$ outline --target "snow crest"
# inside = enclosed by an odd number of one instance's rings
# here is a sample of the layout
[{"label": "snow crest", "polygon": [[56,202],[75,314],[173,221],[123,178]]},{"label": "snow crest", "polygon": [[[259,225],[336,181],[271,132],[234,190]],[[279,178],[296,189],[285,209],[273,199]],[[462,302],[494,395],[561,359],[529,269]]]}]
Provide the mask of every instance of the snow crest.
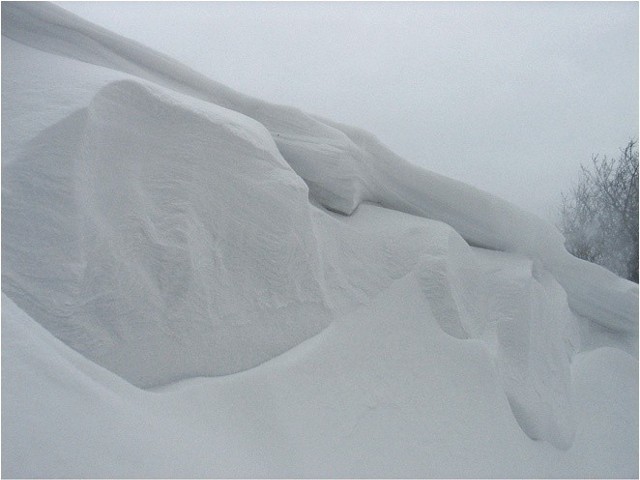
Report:
[{"label": "snow crest", "polygon": [[308,185],[312,197],[329,209],[350,215],[363,201],[372,201],[389,208],[445,222],[450,225],[470,244],[496,250],[522,253],[542,263],[567,292],[572,309],[593,321],[612,329],[638,334],[638,286],[618,278],[603,268],[574,258],[564,249],[564,239],[554,227],[504,201],[464,184],[411,165],[387,149],[371,135],[361,130],[309,115],[296,109],[267,103],[235,92],[150,49],[95,26],[51,4],[8,3],[3,6],[3,35],[36,48],[134,75],[249,116],[264,125],[271,134],[285,160]]},{"label": "snow crest", "polygon": [[198,376],[219,376],[249,369],[302,343],[359,306],[367,306],[400,283],[421,293],[422,321],[457,348],[489,352],[508,403],[519,425],[531,438],[546,440],[562,450],[571,446],[576,430],[571,393],[571,359],[581,342],[578,326],[582,316],[616,334],[638,338],[638,287],[596,266],[571,257],[563,247],[563,238],[553,226],[485,192],[409,164],[364,131],[241,95],[145,47],[94,26],[50,4],[2,3],[3,65],[3,116],[7,110],[8,143],[3,137],[2,214],[3,291],[29,316],[83,355],[138,386],[150,387]]}]

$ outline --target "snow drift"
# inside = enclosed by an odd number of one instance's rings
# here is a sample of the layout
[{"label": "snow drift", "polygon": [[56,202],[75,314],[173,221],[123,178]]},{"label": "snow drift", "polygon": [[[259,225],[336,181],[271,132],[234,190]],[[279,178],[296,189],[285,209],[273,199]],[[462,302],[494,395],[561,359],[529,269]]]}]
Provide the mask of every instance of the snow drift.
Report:
[{"label": "snow drift", "polygon": [[[493,196],[404,162],[365,132],[285,107],[243,96],[143,46],[94,26],[50,4],[2,3],[3,122],[2,237],[4,306],[3,344],[3,413],[15,418],[3,432],[6,471],[12,475],[163,475],[171,440],[156,440],[149,448],[156,463],[139,472],[129,460],[115,466],[109,460],[94,470],[75,469],[72,457],[56,466],[49,450],[40,450],[32,471],[20,463],[28,445],[56,430],[55,420],[25,430],[39,407],[26,399],[33,389],[84,405],[86,395],[98,398],[105,411],[128,418],[148,403],[160,418],[201,384],[191,378],[218,376],[244,371],[271,360],[242,378],[246,385],[235,391],[236,375],[201,383],[221,412],[266,381],[301,389],[293,395],[308,411],[278,394],[274,404],[246,408],[254,418],[261,409],[273,413],[256,445],[241,445],[218,467],[190,463],[187,451],[179,453],[181,469],[174,475],[311,476],[537,476],[550,455],[557,460],[555,473],[577,477],[592,451],[584,447],[586,435],[597,437],[604,427],[582,425],[572,380],[576,353],[605,345],[619,350],[607,362],[627,365],[637,353],[638,287],[600,268],[568,255],[561,236],[551,225]],[[152,430],[170,439],[182,434],[221,452],[228,437],[242,443],[255,432],[197,409]],[[479,469],[435,468],[435,458],[453,454],[450,446],[459,441],[476,444],[485,428],[497,442],[496,450],[479,460],[480,450],[466,453],[465,461],[477,464]],[[421,419],[376,471],[354,469],[377,459],[385,435],[406,427],[405,415]],[[342,427],[342,414],[353,427],[348,437],[367,439],[353,455],[327,450]],[[270,459],[240,468],[244,457],[264,447],[271,433],[282,435],[282,451],[270,449]],[[466,428],[451,426],[474,411],[474,404],[457,400],[467,387],[447,379],[457,374],[479,399],[478,416]],[[330,386],[324,394],[335,413],[327,416],[312,405],[317,392],[316,371]],[[78,457],[93,458],[81,440],[87,417],[68,427]],[[534,448],[539,458],[520,469],[498,459]],[[517,425],[530,437],[569,452],[564,458],[532,446],[512,425]],[[373,394],[374,411],[337,406],[340,395],[357,406]],[[294,444],[300,455],[288,469],[280,460]],[[634,399],[625,376],[620,412]],[[301,431],[310,420],[323,435],[307,439]],[[431,462],[420,459],[424,451],[406,446],[413,442],[432,448]],[[52,359],[45,373],[18,373]],[[631,472],[628,447],[616,472]],[[637,434],[623,429],[627,446],[637,445]],[[131,386],[148,388],[175,384],[153,394]],[[301,358],[290,351],[278,365],[276,357],[295,346]],[[33,350],[33,358],[15,346],[23,343]],[[434,429],[440,434],[426,437],[419,429]],[[356,393],[364,375],[366,394]],[[72,415],[61,406],[56,419]],[[223,424],[217,434],[202,429]],[[428,399],[416,406],[411,395]],[[313,349],[304,340],[320,338]],[[451,401],[460,408],[436,406]],[[118,438],[107,436],[105,449]]]},{"label": "snow drift", "polygon": [[533,442],[520,429],[511,414],[490,356],[480,343],[461,342],[443,333],[429,315],[428,306],[408,276],[374,299],[369,309],[359,310],[332,325],[317,336],[260,367],[225,377],[192,379],[151,391],[140,390],[70,349],[19,310],[10,299],[3,297],[3,384],[2,467],[4,477],[143,477],[270,478],[433,477],[437,478],[630,477],[637,475],[637,361],[618,349],[604,348],[577,355],[571,367],[574,395],[573,409],[581,425],[571,448],[562,452],[543,442]]},{"label": "snow drift", "polygon": [[190,376],[226,374],[249,368],[317,333],[330,322],[320,272],[320,261],[311,223],[306,184],[284,163],[266,130],[250,119],[199,101],[194,106],[130,81],[113,82],[99,91],[86,108],[76,112],[37,135],[17,163],[6,168],[2,193],[6,202],[3,216],[5,263],[3,273],[6,292],[18,298],[27,290],[35,300],[27,309],[69,345],[139,385],[150,386]]}]

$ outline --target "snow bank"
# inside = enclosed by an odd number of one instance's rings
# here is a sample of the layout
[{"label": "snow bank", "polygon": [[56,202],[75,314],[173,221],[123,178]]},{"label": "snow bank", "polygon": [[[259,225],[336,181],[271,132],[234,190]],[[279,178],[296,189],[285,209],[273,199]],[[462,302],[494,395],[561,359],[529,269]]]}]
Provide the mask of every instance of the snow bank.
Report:
[{"label": "snow bank", "polygon": [[[579,395],[590,388],[586,372],[604,370],[610,355],[583,366],[571,366],[576,352],[605,345],[637,354],[638,287],[600,268],[569,256],[558,231],[541,220],[479,190],[408,164],[366,132],[238,94],[147,48],[92,25],[50,4],[2,3],[3,77],[2,274],[6,319],[3,323],[3,411],[12,419],[2,446],[10,475],[123,476],[290,476],[540,476],[540,472],[585,476],[584,452],[609,464],[583,440],[609,434],[609,426],[581,416],[589,407]],[[609,471],[628,472],[636,451],[629,453],[635,433],[616,423],[620,438],[607,438],[607,448],[625,450]],[[618,415],[630,408],[629,356],[611,361],[628,373],[610,383],[624,389],[612,409]],[[204,447],[227,458],[214,465],[202,463]],[[154,392],[139,390],[122,379],[145,388],[186,381]],[[108,430],[96,446],[87,435],[96,430]],[[32,444],[39,444],[32,463],[23,461]],[[603,388],[592,398],[594,406],[606,402]],[[195,377],[240,373],[217,379],[186,380]],[[571,382],[576,367],[582,383]],[[151,424],[149,448],[144,425]],[[94,462],[97,450],[110,452]],[[47,447],[40,438],[57,439]],[[46,406],[47,395],[59,401]],[[66,449],[62,437],[74,439]],[[51,338],[38,323],[63,342]],[[167,451],[179,460],[168,462]]]},{"label": "snow bank", "polygon": [[576,312],[612,329],[638,333],[638,288],[601,268],[575,259],[565,251],[563,238],[554,227],[506,202],[466,185],[413,166],[392,153],[366,132],[308,115],[296,109],[270,104],[242,95],[199,74],[160,54],[89,23],[53,5],[9,3],[3,6],[2,34],[34,47],[141,77],[244,114],[263,124],[272,135],[286,161],[306,182],[313,198],[329,209],[350,215],[364,200],[376,202],[386,207],[442,221],[452,226],[469,243],[491,249],[522,253],[539,261],[550,271],[568,293],[570,305]]},{"label": "snow bank", "polygon": [[138,385],[149,386],[191,376],[227,374],[251,367],[282,352],[323,329],[331,320],[323,292],[320,261],[311,222],[306,186],[280,156],[268,133],[258,123],[228,110],[130,81],[120,81],[101,89],[87,106],[43,131],[27,146],[20,159],[3,170],[3,289],[65,343]]},{"label": "snow bank", "polygon": [[398,280],[411,275],[415,279],[422,297],[428,307],[425,318],[433,318],[442,331],[459,340],[479,341],[492,356],[497,366],[501,383],[515,417],[522,428],[531,438],[545,440],[562,449],[567,449],[571,445],[576,429],[572,403],[570,365],[571,359],[580,346],[578,320],[569,308],[565,292],[547,271],[522,255],[471,248],[449,225],[364,203],[351,217],[317,217],[320,232],[329,232],[328,236],[320,235],[329,296],[366,304]]},{"label": "snow bank", "polygon": [[481,344],[447,337],[432,320],[415,279],[406,277],[365,306],[296,348],[258,368],[227,377],[192,379],[154,391],[139,390],[73,351],[32,320],[3,295],[2,477],[105,477],[271,478],[275,477],[322,478],[382,477],[391,478],[531,478],[633,478],[638,471],[637,360],[619,350],[603,349],[577,355],[572,368],[577,425],[575,441],[570,449],[563,451],[525,437],[512,416],[491,359]]}]

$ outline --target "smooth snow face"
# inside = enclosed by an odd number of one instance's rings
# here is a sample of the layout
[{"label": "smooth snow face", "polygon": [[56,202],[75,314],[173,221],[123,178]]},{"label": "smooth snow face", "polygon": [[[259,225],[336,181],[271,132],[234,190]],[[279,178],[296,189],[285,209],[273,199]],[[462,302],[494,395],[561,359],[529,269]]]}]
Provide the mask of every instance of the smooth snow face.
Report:
[{"label": "smooth snow face", "polygon": [[575,422],[571,393],[570,361],[580,345],[577,320],[568,307],[566,294],[550,273],[519,256],[485,251],[476,251],[481,266],[483,282],[477,283],[480,291],[477,297],[486,299],[488,324],[481,337],[491,345],[495,345],[495,353],[503,384],[513,412],[522,428],[531,438],[547,440],[559,448],[568,448],[572,443],[575,433]]},{"label": "smooth snow face", "polygon": [[[470,476],[518,475],[528,469],[476,470],[437,469],[435,455],[421,464],[413,441],[454,457],[453,449],[435,448],[439,441],[477,445],[484,429],[503,440],[501,453],[519,458],[506,444],[526,441],[517,425],[532,439],[544,440],[561,450],[571,449],[581,432],[572,391],[571,359],[582,343],[589,348],[605,344],[637,353],[637,286],[568,255],[554,227],[486,193],[405,163],[367,133],[292,109],[247,98],[147,49],[84,22],[51,5],[3,3],[3,27],[3,47],[3,290],[23,310],[67,345],[137,386],[152,387],[198,376],[218,376],[249,369],[313,337],[334,322],[322,335],[341,346],[326,346],[314,363],[339,370],[342,393],[350,399],[362,376],[381,413],[349,407],[350,433],[343,430],[340,414],[316,417],[315,428],[352,437],[351,452],[330,452],[332,440],[302,443],[298,469],[268,463],[249,470],[236,470],[244,456],[233,457],[221,470],[196,470],[205,476],[240,471],[240,476],[298,476],[304,471],[316,476]],[[375,454],[392,431],[407,426],[403,418],[430,413],[388,456]],[[298,433],[291,442],[275,420],[264,428],[279,430],[287,450],[308,432],[303,411],[288,405],[298,416],[287,427]],[[126,398],[149,399],[148,395],[104,371],[97,382],[110,384]],[[313,390],[314,368],[300,378],[294,375],[282,384]],[[482,399],[483,414],[476,418],[464,384]],[[271,378],[261,376],[268,364],[246,374],[262,385]],[[18,389],[7,414],[20,409],[22,390]],[[406,404],[396,413],[393,392],[401,391]],[[335,470],[320,467],[323,455],[338,462]],[[457,370],[442,365],[460,354]],[[378,465],[372,471],[353,470],[356,464]],[[375,359],[375,373],[367,374],[367,357]],[[380,392],[375,387],[378,377],[391,383]],[[398,372],[411,385],[403,388],[394,376]],[[457,428],[461,415],[474,426]],[[439,378],[458,374],[458,385]],[[204,441],[222,447],[207,433]],[[232,405],[243,395],[228,394]],[[16,306],[10,316],[25,317]],[[605,325],[611,337],[595,331]],[[301,395],[305,406],[315,397]],[[170,450],[161,441],[152,448]],[[13,427],[10,436],[25,438]],[[478,462],[472,451],[465,460]],[[433,437],[422,433],[436,427]],[[491,417],[501,422],[489,428]]]},{"label": "smooth snow face", "polygon": [[638,468],[638,369],[637,360],[621,351],[608,348],[577,355],[571,367],[577,428],[574,445],[564,452],[526,437],[514,420],[490,355],[480,342],[458,340],[443,333],[432,318],[415,279],[408,275],[378,296],[374,301],[331,325],[319,335],[258,368],[225,377],[192,379],[153,391],[140,390],[77,354],[44,330],[3,296],[2,476],[7,477],[74,477],[301,478],[538,478],[634,478]]},{"label": "smooth snow face", "polygon": [[443,332],[459,340],[479,341],[495,360],[500,381],[515,417],[522,428],[531,438],[545,440],[564,450],[571,445],[576,429],[571,396],[570,360],[580,345],[577,319],[569,309],[565,292],[547,271],[521,255],[471,248],[449,225],[370,205],[363,205],[351,217],[335,220],[315,214],[321,226],[317,231],[331,234],[322,241],[328,290],[334,299],[337,293],[363,303],[405,276],[414,276],[422,297],[429,306],[424,319],[432,318]]},{"label": "smooth snow face", "polygon": [[324,328],[330,319],[321,283],[320,266],[305,185],[282,160],[269,135],[258,123],[216,106],[196,101],[182,103],[173,95],[130,81],[113,83],[98,92],[86,109],[79,110],[42,132],[26,148],[21,158],[3,171],[4,289],[67,344],[140,386],[151,386],[190,376],[226,374],[243,370],[283,352]]}]

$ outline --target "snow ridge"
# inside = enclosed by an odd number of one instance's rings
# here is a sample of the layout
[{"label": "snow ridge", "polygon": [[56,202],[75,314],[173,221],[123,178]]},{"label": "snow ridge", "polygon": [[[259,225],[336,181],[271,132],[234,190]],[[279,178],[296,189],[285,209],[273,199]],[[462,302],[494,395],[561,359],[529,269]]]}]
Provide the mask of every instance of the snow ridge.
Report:
[{"label": "snow ridge", "polygon": [[567,254],[562,237],[553,226],[485,192],[409,164],[361,130],[241,95],[147,48],[84,21],[51,4],[3,3],[3,106],[13,113],[2,179],[3,291],[27,314],[72,348],[137,386],[147,388],[199,376],[218,376],[246,370],[301,344],[359,306],[366,306],[399,283],[420,292],[425,307],[423,323],[436,325],[452,340],[491,354],[504,393],[519,425],[531,438],[546,440],[559,449],[570,449],[576,430],[571,393],[571,357],[580,348],[579,315],[622,335],[638,336],[638,286]]},{"label": "snow ridge", "polygon": [[504,201],[469,186],[411,165],[387,149],[371,135],[357,129],[314,117],[293,108],[269,104],[235,92],[150,49],[95,26],[51,4],[10,3],[3,6],[3,35],[37,48],[135,75],[241,113],[257,120],[270,132],[284,158],[309,187],[311,197],[327,208],[350,215],[363,201],[376,202],[388,208],[442,221],[449,224],[471,244],[497,250],[522,253],[539,262],[554,275],[569,295],[569,303],[576,312],[611,329],[638,333],[638,287],[619,278],[602,268],[574,258],[563,248],[564,240],[554,227]]}]

